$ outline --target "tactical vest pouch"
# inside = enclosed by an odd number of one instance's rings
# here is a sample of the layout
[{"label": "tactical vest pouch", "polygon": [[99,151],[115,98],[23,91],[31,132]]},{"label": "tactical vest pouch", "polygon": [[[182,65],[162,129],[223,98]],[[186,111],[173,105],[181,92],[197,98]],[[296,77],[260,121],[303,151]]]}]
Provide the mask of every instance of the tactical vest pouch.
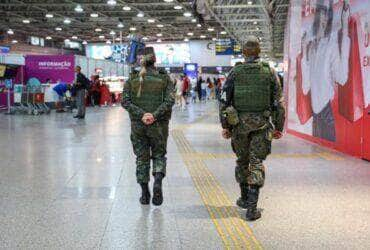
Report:
[{"label": "tactical vest pouch", "polygon": [[227,121],[229,125],[233,126],[237,126],[235,125],[239,124],[239,119],[237,110],[234,107],[230,106],[226,108],[224,112],[224,116],[225,116]]}]

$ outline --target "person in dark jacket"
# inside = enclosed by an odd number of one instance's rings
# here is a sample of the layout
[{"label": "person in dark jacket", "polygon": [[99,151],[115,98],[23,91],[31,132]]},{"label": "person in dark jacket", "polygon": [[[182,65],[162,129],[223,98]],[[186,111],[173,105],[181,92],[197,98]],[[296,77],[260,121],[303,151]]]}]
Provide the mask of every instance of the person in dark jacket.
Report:
[{"label": "person in dark jacket", "polygon": [[197,82],[197,90],[199,101],[202,101],[202,89],[201,84],[202,86],[203,80],[201,76],[200,76]]},{"label": "person in dark jacket", "polygon": [[88,89],[89,81],[84,74],[81,73],[81,68],[80,66],[76,66],[75,71],[77,73],[76,78],[75,84],[74,85],[76,93],[76,103],[78,111],[77,115],[73,118],[84,119],[85,117],[85,113],[86,109],[85,102],[86,90]]}]

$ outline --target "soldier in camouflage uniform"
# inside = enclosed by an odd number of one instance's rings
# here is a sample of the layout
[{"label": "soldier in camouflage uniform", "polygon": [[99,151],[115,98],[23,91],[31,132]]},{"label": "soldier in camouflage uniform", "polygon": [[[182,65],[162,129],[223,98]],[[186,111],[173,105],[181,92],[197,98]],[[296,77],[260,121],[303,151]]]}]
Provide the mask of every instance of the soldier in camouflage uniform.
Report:
[{"label": "soldier in camouflage uniform", "polygon": [[172,107],[174,104],[174,92],[173,85],[168,75],[157,71],[154,66],[155,60],[154,50],[146,48],[147,51],[151,51],[149,55],[145,55],[142,60],[142,70],[138,75],[134,76],[125,84],[122,97],[122,106],[128,111],[131,122],[131,139],[134,152],[136,156],[136,163],[137,167],[136,172],[137,182],[141,185],[142,191],[142,195],[140,199],[141,204],[145,205],[149,204],[151,195],[148,184],[150,180],[150,169],[151,159],[153,167],[152,171],[155,181],[153,187],[153,194],[152,203],[159,206],[163,203],[162,184],[162,180],[166,174],[166,152],[169,129],[169,121],[171,117]]},{"label": "soldier in camouflage uniform", "polygon": [[281,138],[285,119],[285,110],[283,104],[281,85],[275,72],[266,62],[262,62],[259,58],[260,48],[258,40],[254,37],[250,37],[243,47],[243,51],[246,62],[233,68],[229,75],[223,88],[223,92],[221,97],[220,112],[221,123],[223,128],[222,136],[226,139],[231,138],[232,148],[237,157],[237,165],[235,171],[236,179],[240,186],[241,190],[241,197],[237,200],[237,205],[248,210],[246,216],[248,220],[255,220],[261,217],[261,213],[257,209],[259,190],[264,185],[265,177],[265,169],[263,162],[271,152],[271,143],[273,138],[277,139]]}]

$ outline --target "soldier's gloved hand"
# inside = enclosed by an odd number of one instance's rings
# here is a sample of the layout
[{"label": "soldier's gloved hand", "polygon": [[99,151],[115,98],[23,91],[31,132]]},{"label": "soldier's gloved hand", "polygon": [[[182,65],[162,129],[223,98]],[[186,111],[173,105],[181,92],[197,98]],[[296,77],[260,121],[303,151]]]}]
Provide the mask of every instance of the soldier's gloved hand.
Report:
[{"label": "soldier's gloved hand", "polygon": [[142,118],[142,122],[146,125],[150,125],[154,123],[155,119],[153,115],[150,113],[145,113]]},{"label": "soldier's gloved hand", "polygon": [[273,138],[276,139],[281,139],[283,135],[283,133],[277,130],[276,129],[273,133]]},{"label": "soldier's gloved hand", "polygon": [[222,137],[225,139],[230,139],[231,137],[231,133],[229,129],[223,129],[222,132]]}]

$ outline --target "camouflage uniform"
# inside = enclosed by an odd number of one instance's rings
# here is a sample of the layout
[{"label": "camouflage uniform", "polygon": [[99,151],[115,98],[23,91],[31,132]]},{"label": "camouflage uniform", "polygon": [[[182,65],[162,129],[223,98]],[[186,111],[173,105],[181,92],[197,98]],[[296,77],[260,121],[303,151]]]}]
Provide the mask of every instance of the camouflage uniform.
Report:
[{"label": "camouflage uniform", "polygon": [[[174,89],[168,74],[159,73],[154,67],[147,69],[147,73],[143,83],[140,83],[139,76],[134,76],[125,84],[122,97],[122,106],[128,111],[131,121],[131,139],[136,159],[137,170],[136,171],[137,181],[139,184],[148,183],[150,179],[150,160],[153,159],[153,167],[152,174],[161,173],[166,174],[166,152],[169,126],[168,126],[172,111],[172,107],[174,104]],[[145,125],[141,120],[145,113],[152,113],[156,121],[151,125]]]},{"label": "camouflage uniform", "polygon": [[[285,112],[283,104],[281,85],[278,78],[273,70],[265,63],[259,62],[259,59],[256,57],[251,59],[245,64],[239,65],[232,70],[224,86],[221,99],[220,112],[221,124],[224,129],[228,129],[232,132],[231,142],[233,150],[237,157],[237,165],[235,171],[236,179],[238,183],[260,187],[264,186],[265,176],[265,169],[263,162],[271,152],[272,133],[274,128],[279,131],[283,131],[285,116]],[[248,88],[249,83],[243,85],[243,79],[247,78],[253,75],[253,70],[257,70],[261,76],[268,84],[265,92],[260,90],[260,86],[256,87],[258,91],[252,88]],[[234,126],[229,125],[224,114],[225,109],[230,106],[234,106],[238,113],[239,123]],[[247,108],[253,106],[255,111],[246,112],[243,105]],[[258,77],[252,85],[256,86],[262,81]],[[266,103],[270,105],[263,107],[264,103]]]}]

